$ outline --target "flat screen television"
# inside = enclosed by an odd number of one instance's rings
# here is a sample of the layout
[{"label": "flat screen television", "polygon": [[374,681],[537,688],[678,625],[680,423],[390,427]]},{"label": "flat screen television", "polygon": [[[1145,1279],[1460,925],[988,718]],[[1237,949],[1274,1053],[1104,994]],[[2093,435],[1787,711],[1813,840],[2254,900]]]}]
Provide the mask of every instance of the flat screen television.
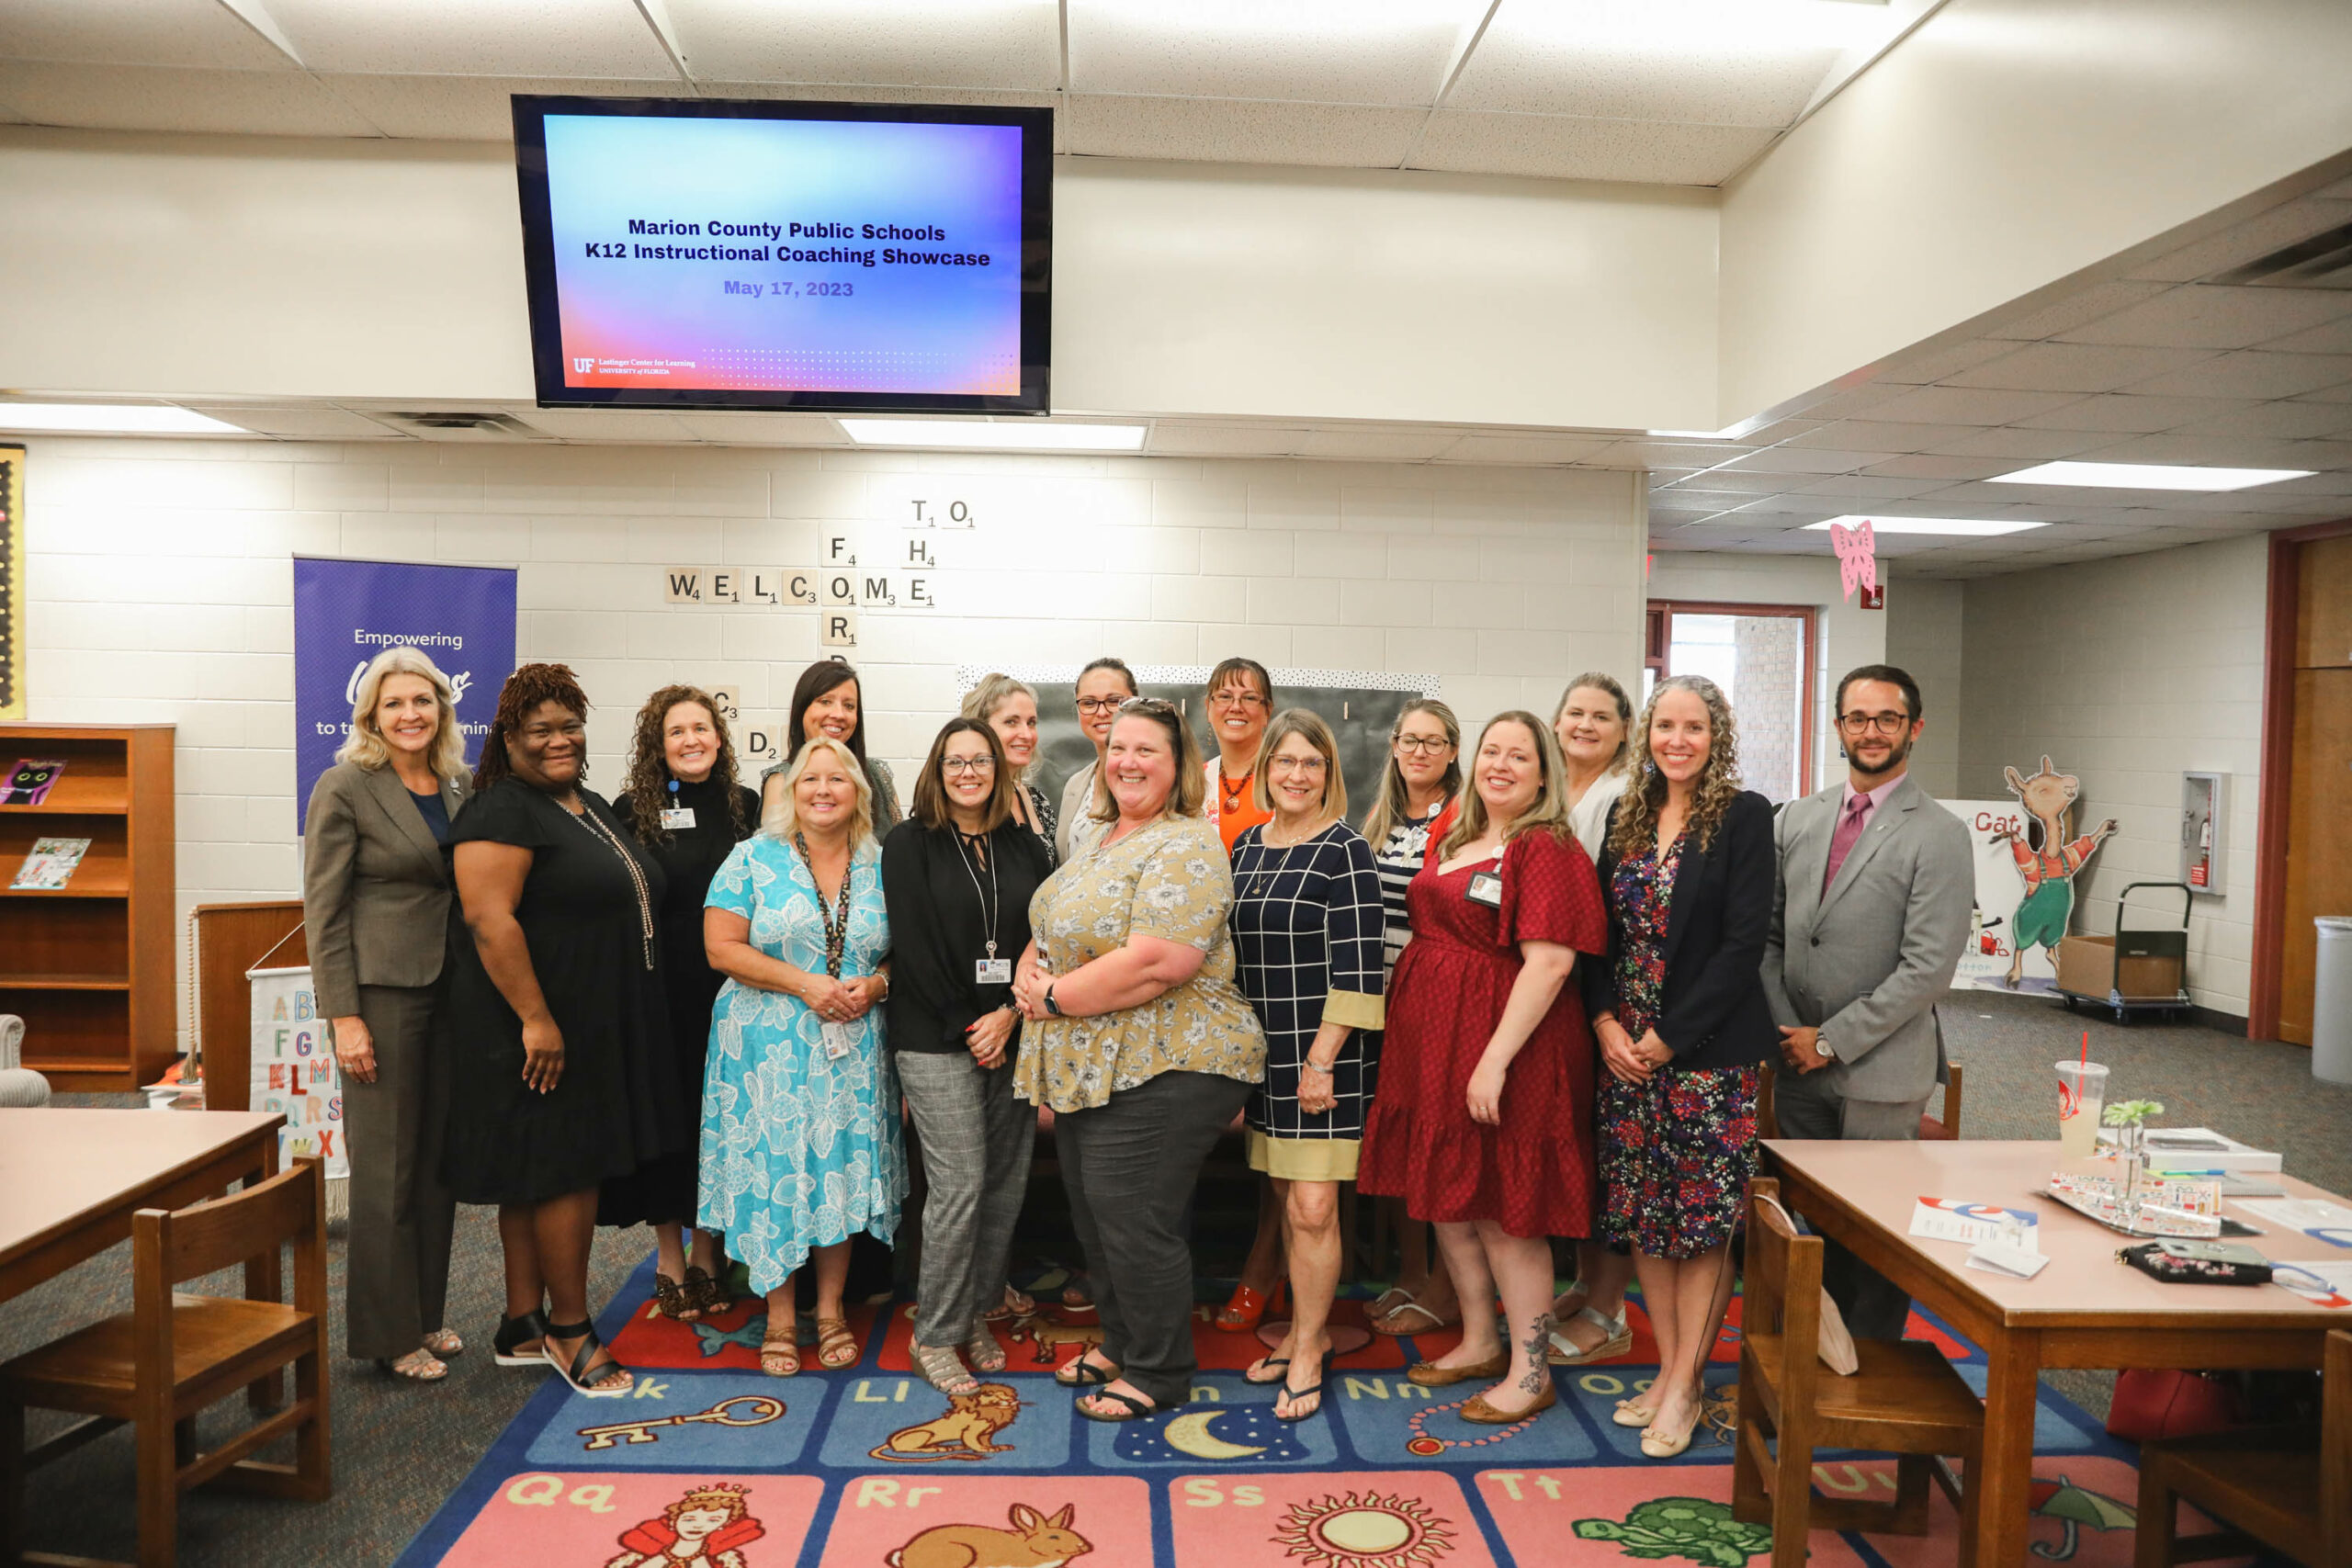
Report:
[{"label": "flat screen television", "polygon": [[689,408],[997,413],[1046,413],[1050,309],[1051,110],[1039,108],[515,96],[513,104],[537,402],[543,407]]}]

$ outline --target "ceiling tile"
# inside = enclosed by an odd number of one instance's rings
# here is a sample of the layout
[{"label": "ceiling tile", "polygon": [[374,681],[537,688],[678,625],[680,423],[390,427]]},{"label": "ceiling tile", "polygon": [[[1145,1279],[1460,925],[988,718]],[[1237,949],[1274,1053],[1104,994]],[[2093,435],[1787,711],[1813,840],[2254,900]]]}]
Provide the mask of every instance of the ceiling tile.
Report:
[{"label": "ceiling tile", "polygon": [[1950,380],[1959,373],[2013,352],[2016,344],[2003,339],[1968,339],[1934,348],[1901,353],[1890,358],[1871,377],[1873,386],[1924,386]]},{"label": "ceiling tile", "polygon": [[1433,114],[1411,167],[1432,170],[1692,186],[1716,186],[1764,147],[1776,133],[1769,129],[1510,114],[1471,113],[1448,109]]},{"label": "ceiling tile", "polygon": [[1067,0],[1070,87],[1075,92],[1427,107],[1433,103],[1453,58],[1487,8],[1469,0],[1443,0],[1409,6],[1368,6],[1358,0],[1292,0],[1273,6],[1252,0],[1198,0],[1174,6],[1159,0]]},{"label": "ceiling tile", "polygon": [[407,439],[406,434],[357,412],[325,405],[278,407],[191,402],[187,405],[197,412],[259,434],[295,439],[322,440]]},{"label": "ceiling tile", "polygon": [[1158,159],[1325,166],[1394,168],[1404,160],[1427,116],[1425,110],[1317,104],[1222,101],[1198,98],[1109,96],[1074,94],[1069,98],[1065,146],[1073,154]]},{"label": "ceiling tile", "polygon": [[2295,355],[2245,351],[2213,357],[2189,367],[2132,384],[2132,390],[2150,395],[2235,397],[2261,399],[2292,397],[2352,380],[2352,355]]},{"label": "ceiling tile", "polygon": [[6,0],[5,52],[12,59],[245,70],[296,70],[296,64],[246,25],[220,0]]},{"label": "ceiling tile", "polygon": [[676,79],[641,81],[402,74],[322,74],[316,80],[387,137],[507,141],[512,136],[511,94],[572,94],[600,96],[684,98],[690,95]]},{"label": "ceiling tile", "polygon": [[2025,428],[2094,432],[2154,433],[2246,407],[2245,400],[2223,398],[2177,398],[2113,394],[2085,399],[2056,410],[2016,422]]},{"label": "ceiling tile", "polygon": [[2242,348],[2352,315],[2352,293],[2337,290],[2196,285],[2177,288],[2059,335],[2063,342],[2219,350]]},{"label": "ceiling tile", "polygon": [[1728,511],[1757,500],[1755,492],[1717,490],[1688,490],[1670,488],[1652,491],[1650,499],[1650,506],[1696,511]]},{"label": "ceiling tile", "polygon": [[1920,454],[1898,457],[1869,467],[1863,472],[1871,477],[1951,481],[1980,479],[2012,469],[2015,460],[2005,458],[1962,457]]},{"label": "ceiling tile", "polygon": [[2352,201],[2329,201],[2307,198],[2272,209],[2211,237],[2194,243],[2132,269],[2130,277],[2187,283],[2258,259],[2280,248],[2352,221]]},{"label": "ceiling tile", "polygon": [[1940,378],[1948,386],[2094,393],[2143,380],[2169,370],[2181,369],[2213,355],[2207,350],[2080,344],[2052,341],[2027,344],[1984,365]]},{"label": "ceiling tile", "polygon": [[2259,346],[2267,352],[2338,355],[2352,354],[2352,316],[2345,316],[2326,324],[2262,343]]},{"label": "ceiling tile", "polygon": [[1936,387],[1911,389],[1880,403],[1871,412],[1875,419],[1903,423],[1965,423],[1996,425],[2046,412],[2075,400],[2074,394],[2033,391]]},{"label": "ceiling tile", "polygon": [[1914,479],[1855,474],[1816,479],[1799,487],[1799,493],[1815,496],[1826,495],[1871,499],[1904,499],[1940,490],[1944,482],[1937,479]]},{"label": "ceiling tile", "polygon": [[2165,292],[2172,285],[2158,281],[2113,279],[2075,291],[1994,326],[1983,329],[1986,337],[2018,340],[2034,340],[2055,335]]},{"label": "ceiling tile", "polygon": [[1754,449],[1744,445],[1681,443],[1664,440],[1621,439],[1611,444],[1594,459],[1606,466],[1643,467],[1656,468],[1710,468],[1730,461]]},{"label": "ceiling tile", "polygon": [[354,5],[348,0],[267,0],[267,8],[311,70],[328,73],[389,73],[654,79],[676,75],[667,53],[631,0],[401,0],[397,5]]},{"label": "ceiling tile", "polygon": [[1850,472],[1883,460],[1891,454],[1881,451],[1859,451],[1800,446],[1784,446],[1758,451],[1734,461],[1727,471],[1800,475],[1806,474],[1826,475]]},{"label": "ceiling tile", "polygon": [[2071,457],[2108,441],[2107,435],[2075,432],[2010,427],[1981,430],[1972,434],[1938,444],[1928,450],[1939,455],[2017,458],[2036,461],[2053,460]]},{"label": "ceiling tile", "polygon": [[[1800,114],[1841,51],[1838,43],[1786,32],[1778,39],[1756,32],[1744,39],[1719,25],[1674,25],[1669,7],[1507,3],[1500,6],[1461,72],[1447,101],[1462,109],[1607,117],[1627,119],[1683,119],[1712,124],[1785,127]],[[1631,36],[1610,24],[1621,17],[1640,24],[1645,9],[1668,20]]]},{"label": "ceiling tile", "polygon": [[2182,435],[2224,437],[2256,436],[2274,439],[2295,440],[2337,436],[2352,430],[2352,404],[2278,400],[2245,405],[2231,412],[2179,426],[2177,433]]},{"label": "ceiling tile", "polygon": [[1050,91],[1060,85],[1059,23],[1054,0],[959,0],[949,6],[932,0],[665,0],[689,69],[697,81],[978,87]]},{"label": "ceiling tile", "polygon": [[1718,468],[1695,476],[1690,482],[1691,491],[1743,492],[1748,496],[1795,488],[1792,476],[1786,474],[1742,472],[1729,468]]},{"label": "ceiling tile", "polygon": [[1841,419],[1792,439],[1789,446],[1819,446],[1853,450],[1906,453],[1921,451],[1939,443],[1972,434],[1980,427],[1967,423],[1946,425]]},{"label": "ceiling tile", "polygon": [[2134,437],[2082,454],[2086,460],[2104,462],[2171,464],[2250,468],[2322,469],[2352,465],[2352,444],[2314,440],[2276,440],[2251,436],[2227,437],[2197,436],[2179,431]]},{"label": "ceiling tile", "polygon": [[370,138],[377,128],[308,75],[299,72],[223,71],[0,61],[0,97],[30,123],[63,127],[136,130]]}]

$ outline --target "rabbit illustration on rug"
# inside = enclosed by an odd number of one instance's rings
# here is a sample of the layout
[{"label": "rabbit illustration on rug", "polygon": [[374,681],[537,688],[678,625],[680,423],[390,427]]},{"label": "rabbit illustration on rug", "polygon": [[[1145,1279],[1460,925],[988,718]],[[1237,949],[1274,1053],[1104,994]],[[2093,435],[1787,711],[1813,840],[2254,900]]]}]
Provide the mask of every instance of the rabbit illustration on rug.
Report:
[{"label": "rabbit illustration on rug", "polygon": [[1067,1505],[1049,1517],[1026,1505],[1014,1503],[1008,1512],[1012,1529],[967,1524],[948,1524],[924,1530],[886,1558],[888,1568],[1059,1568],[1092,1550],[1091,1543],[1070,1528],[1076,1505]]}]

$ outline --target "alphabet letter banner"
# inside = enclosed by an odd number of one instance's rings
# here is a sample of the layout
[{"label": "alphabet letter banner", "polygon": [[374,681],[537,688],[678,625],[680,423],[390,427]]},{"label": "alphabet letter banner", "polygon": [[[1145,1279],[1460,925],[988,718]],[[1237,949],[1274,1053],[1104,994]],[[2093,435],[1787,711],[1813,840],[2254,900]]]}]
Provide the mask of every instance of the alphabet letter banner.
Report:
[{"label": "alphabet letter banner", "polygon": [[23,513],[25,449],[0,446],[0,720],[22,720],[27,715],[26,675],[26,613],[24,517]]},{"label": "alphabet letter banner", "polygon": [[282,1112],[287,1119],[279,1133],[280,1168],[298,1156],[322,1156],[330,1181],[347,1178],[349,1170],[345,1143],[342,1089],[326,1020],[319,1015],[309,966],[248,970],[252,1000],[251,1084],[248,1104],[254,1111]]},{"label": "alphabet letter banner", "polygon": [[296,648],[296,727],[298,832],[305,826],[310,792],[348,734],[358,677],[370,660],[386,648],[405,644],[416,647],[453,682],[468,764],[476,762],[498,691],[516,665],[516,571],[513,568],[428,565],[297,556],[293,560]]}]

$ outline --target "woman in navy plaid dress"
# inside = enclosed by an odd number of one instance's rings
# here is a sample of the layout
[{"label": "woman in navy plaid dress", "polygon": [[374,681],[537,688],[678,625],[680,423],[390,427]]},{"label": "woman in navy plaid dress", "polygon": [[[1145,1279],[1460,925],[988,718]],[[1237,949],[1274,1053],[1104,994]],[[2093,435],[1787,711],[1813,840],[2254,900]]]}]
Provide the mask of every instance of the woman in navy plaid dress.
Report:
[{"label": "woman in navy plaid dress", "polygon": [[1238,960],[1237,981],[1258,1014],[1268,1042],[1265,1079],[1247,1110],[1250,1164],[1271,1178],[1282,1208],[1295,1311],[1289,1337],[1244,1373],[1250,1382],[1283,1384],[1274,1413],[1282,1420],[1302,1420],[1320,1409],[1322,1376],[1332,1356],[1327,1325],[1339,1274],[1338,1186],[1354,1178],[1365,1112],[1374,1090],[1383,1013],[1385,913],[1377,869],[1369,842],[1344,820],[1346,799],[1331,730],[1311,710],[1291,709],[1277,716],[1262,741],[1256,768],[1257,806],[1273,812],[1271,821],[1244,829],[1232,849],[1236,903],[1228,920]]}]

